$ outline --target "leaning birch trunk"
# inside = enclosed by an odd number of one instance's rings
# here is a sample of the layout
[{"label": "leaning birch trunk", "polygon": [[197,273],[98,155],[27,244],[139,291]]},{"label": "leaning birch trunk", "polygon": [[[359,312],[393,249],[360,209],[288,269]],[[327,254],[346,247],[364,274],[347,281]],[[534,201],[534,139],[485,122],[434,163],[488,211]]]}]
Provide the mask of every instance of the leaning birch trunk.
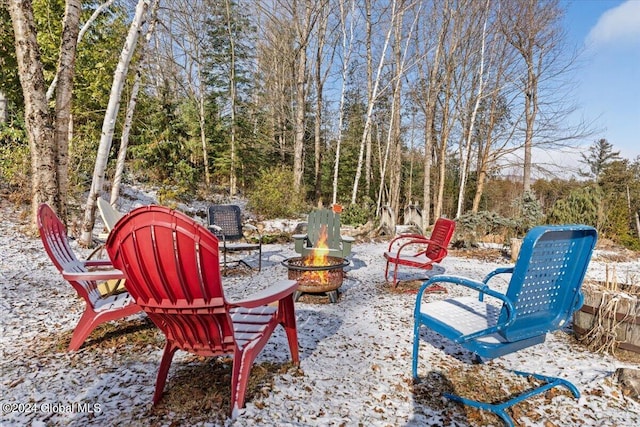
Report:
[{"label": "leaning birch trunk", "polygon": [[117,66],[102,129],[101,137],[92,180],[92,184],[90,189],[81,230],[80,243],[87,246],[91,245],[93,227],[95,222],[96,201],[103,184],[105,171],[112,142],[116,120],[119,108],[120,100],[128,69],[144,20],[149,4],[149,0],[139,0],[134,17]]},{"label": "leaning birch trunk", "polygon": [[127,108],[121,139],[111,191],[110,198],[110,204],[114,206],[119,196],[119,195],[125,163],[129,137],[132,124],[133,115],[137,101],[137,97],[140,85],[140,75],[138,71],[135,76],[131,94]]},{"label": "leaning birch trunk", "polygon": [[[481,44],[480,65],[478,73],[479,75],[479,80],[475,103],[472,112],[469,125],[469,128],[462,158],[463,163],[460,168],[460,181],[456,217],[459,218],[462,214],[468,167],[468,160],[471,148],[471,144],[472,140],[475,121],[480,104],[483,95],[485,47],[487,23],[488,19],[488,13],[486,14],[484,23]],[[487,0],[485,10],[489,10],[489,0]]]},{"label": "leaning birch trunk", "polygon": [[355,204],[357,199],[358,185],[362,171],[364,153],[368,135],[372,126],[373,110],[381,77],[385,57],[393,29],[393,22],[396,18],[396,1],[394,0],[392,4],[392,21],[387,32],[382,50],[380,54],[380,60],[378,65],[376,77],[373,89],[367,110],[366,118],[359,151],[356,173],[354,178],[354,182],[352,190],[351,204]]},{"label": "leaning birch trunk", "polygon": [[133,116],[137,102],[137,97],[139,92],[142,66],[146,51],[146,47],[149,42],[154,31],[157,22],[156,17],[157,11],[159,4],[159,0],[155,0],[153,5],[152,14],[152,19],[145,37],[145,42],[141,52],[135,75],[130,97],[126,112],[121,139],[111,191],[110,198],[110,204],[115,205],[119,195],[125,163],[128,145],[128,141],[133,121]]}]

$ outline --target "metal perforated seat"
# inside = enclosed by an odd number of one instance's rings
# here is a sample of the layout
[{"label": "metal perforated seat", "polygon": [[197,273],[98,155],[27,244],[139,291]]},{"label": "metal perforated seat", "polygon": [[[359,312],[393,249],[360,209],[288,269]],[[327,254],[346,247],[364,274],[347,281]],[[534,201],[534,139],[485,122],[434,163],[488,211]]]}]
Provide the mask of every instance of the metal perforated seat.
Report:
[{"label": "metal perforated seat", "polygon": [[[418,372],[420,333],[422,327],[430,329],[474,353],[479,358],[496,358],[544,342],[547,333],[564,327],[584,302],[581,287],[597,238],[596,229],[586,226],[569,225],[565,226],[541,226],[533,228],[525,237],[516,266],[496,269],[480,281],[462,277],[445,275],[434,276],[423,284],[418,293],[414,313],[414,338],[412,372],[415,379],[419,380]],[[542,385],[499,404],[493,404],[475,401],[451,394],[445,396],[471,406],[496,413],[509,425],[514,425],[506,409],[513,405],[556,386],[563,386],[569,389],[575,397],[580,397],[577,388],[568,381],[560,378],[514,371],[517,375],[532,376],[543,381]],[[423,296],[426,289],[436,283],[448,283],[467,287],[479,292],[479,298],[462,297],[424,303]],[[510,274],[511,278],[505,295],[488,286],[489,280],[499,274]]]}]

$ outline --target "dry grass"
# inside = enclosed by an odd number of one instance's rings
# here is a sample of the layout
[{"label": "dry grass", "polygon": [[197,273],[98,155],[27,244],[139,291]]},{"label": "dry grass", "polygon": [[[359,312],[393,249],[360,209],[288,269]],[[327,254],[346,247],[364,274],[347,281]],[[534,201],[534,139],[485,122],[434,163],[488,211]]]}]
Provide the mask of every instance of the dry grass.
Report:
[{"label": "dry grass", "polygon": [[[425,406],[441,410],[444,415],[443,424],[448,425],[454,420],[460,421],[462,416],[469,425],[478,426],[485,426],[502,425],[503,423],[497,415],[468,406],[447,399],[442,395],[449,393],[473,400],[494,404],[502,403],[542,384],[542,382],[532,377],[523,377],[497,367],[490,363],[469,365],[457,360],[448,359],[439,362],[439,371],[432,371],[422,378],[420,383],[414,385],[414,394],[416,401]],[[544,405],[549,404],[558,395],[572,396],[569,391],[561,387],[556,387],[548,391],[510,407],[507,412],[512,418],[516,426],[522,425],[518,420],[525,418],[541,425],[548,425],[543,423],[546,418],[544,414],[539,412],[540,400],[544,400]],[[575,419],[577,426],[580,420]]]},{"label": "dry grass", "polygon": [[[230,412],[232,358],[206,358],[193,356],[190,361],[177,365],[173,374],[168,377],[162,400],[154,407],[150,408],[147,415],[151,424],[160,423],[167,414],[171,413],[173,418],[181,418],[191,424],[202,422],[223,424]],[[274,378],[288,372],[294,375],[302,375],[302,371],[290,363],[281,364],[268,362],[253,365],[249,378],[246,394],[246,402],[250,401],[257,406],[261,405],[260,399],[270,395],[273,389]]]}]

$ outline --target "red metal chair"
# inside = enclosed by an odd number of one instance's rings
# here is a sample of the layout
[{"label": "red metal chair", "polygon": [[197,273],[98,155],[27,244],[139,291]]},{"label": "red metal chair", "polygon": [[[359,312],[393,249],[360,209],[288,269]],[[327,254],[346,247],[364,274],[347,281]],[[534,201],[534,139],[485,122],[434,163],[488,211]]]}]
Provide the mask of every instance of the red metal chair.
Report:
[{"label": "red metal chair", "polygon": [[127,288],[152,321],[161,329],[166,337],[166,343],[157,378],[153,404],[161,399],[168,372],[175,352],[181,350],[203,356],[233,355],[233,366],[231,383],[231,413],[244,406],[246,389],[251,366],[267,342],[276,326],[280,324],[285,329],[293,362],[299,363],[298,347],[293,295],[297,285],[294,280],[282,280],[248,298],[238,301],[228,301],[224,295],[220,272],[218,239],[204,227],[182,213],[160,206],[145,206],[132,211],[119,221],[109,235],[106,248],[115,265],[126,273]]},{"label": "red metal chair", "polygon": [[384,256],[387,260],[384,279],[388,281],[389,267],[390,263],[394,265],[393,278],[392,286],[396,287],[398,282],[397,275],[399,265],[428,270],[433,269],[433,263],[438,263],[448,255],[447,248],[454,232],[456,223],[452,220],[444,218],[439,218],[436,222],[429,238],[419,234],[403,234],[392,239]]},{"label": "red metal chair", "polygon": [[[124,278],[123,272],[113,269],[111,260],[78,260],[70,246],[65,228],[61,221],[52,209],[47,204],[41,204],[38,210],[38,225],[42,242],[47,253],[53,263],[67,281],[71,284],[78,294],[86,303],[86,308],[73,333],[69,347],[69,351],[78,350],[89,335],[99,325],[108,321],[120,319],[136,313],[141,310],[128,293],[104,296],[98,291],[98,283],[107,280]],[[109,270],[89,271],[89,268],[98,268],[100,267],[112,268]]]}]

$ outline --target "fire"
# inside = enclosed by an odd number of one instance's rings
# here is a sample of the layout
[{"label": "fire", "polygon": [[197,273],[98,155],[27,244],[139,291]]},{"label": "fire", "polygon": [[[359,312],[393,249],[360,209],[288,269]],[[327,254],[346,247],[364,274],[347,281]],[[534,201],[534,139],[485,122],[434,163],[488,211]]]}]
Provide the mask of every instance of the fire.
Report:
[{"label": "fire", "polygon": [[[304,263],[305,266],[324,266],[328,265],[328,258],[329,248],[327,244],[327,226],[322,224],[320,231],[319,238],[310,255],[305,258]],[[328,284],[328,271],[324,270],[320,271],[308,271],[303,274],[304,280],[313,281],[323,284]]]}]

